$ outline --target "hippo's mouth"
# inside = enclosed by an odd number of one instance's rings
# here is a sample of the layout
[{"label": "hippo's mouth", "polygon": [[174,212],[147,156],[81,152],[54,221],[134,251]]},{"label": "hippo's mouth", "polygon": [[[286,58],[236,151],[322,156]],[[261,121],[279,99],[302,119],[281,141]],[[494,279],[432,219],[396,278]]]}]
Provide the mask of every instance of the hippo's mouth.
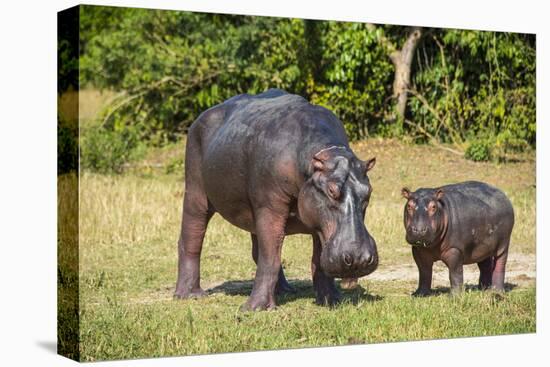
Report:
[{"label": "hippo's mouth", "polygon": [[434,242],[432,240],[422,239],[407,239],[407,243],[412,247],[421,248],[430,248],[434,246]]},{"label": "hippo's mouth", "polygon": [[415,236],[411,234],[407,233],[406,239],[407,243],[413,247],[427,248],[431,247],[432,243],[431,239],[424,237]]}]

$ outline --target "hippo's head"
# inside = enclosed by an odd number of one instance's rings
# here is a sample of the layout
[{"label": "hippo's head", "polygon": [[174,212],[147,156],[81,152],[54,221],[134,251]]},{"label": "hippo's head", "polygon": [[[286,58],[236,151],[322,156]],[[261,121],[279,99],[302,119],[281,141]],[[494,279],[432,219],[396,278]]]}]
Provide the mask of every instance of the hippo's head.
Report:
[{"label": "hippo's head", "polygon": [[317,233],[322,242],[321,259],[321,268],[328,275],[334,277],[361,277],[374,271],[378,264],[378,255],[375,241],[366,228],[364,222],[365,214],[372,191],[367,172],[375,166],[375,157],[365,162],[356,158],[349,149],[341,147],[332,147],[316,154],[311,162],[311,177],[306,181],[301,190],[298,201],[298,209],[300,218],[303,223]]},{"label": "hippo's head", "polygon": [[444,205],[443,200],[444,194],[441,189],[420,189],[414,192],[410,192],[407,188],[402,188],[402,196],[407,200],[404,210],[404,223],[406,231],[406,241],[413,246],[430,247],[440,243],[446,228],[447,218],[444,209]]}]

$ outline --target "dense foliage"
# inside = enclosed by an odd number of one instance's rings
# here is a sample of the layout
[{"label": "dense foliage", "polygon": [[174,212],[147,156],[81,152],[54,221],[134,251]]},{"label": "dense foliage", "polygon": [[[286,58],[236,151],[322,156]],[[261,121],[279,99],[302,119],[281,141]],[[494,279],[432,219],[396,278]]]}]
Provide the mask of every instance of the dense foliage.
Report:
[{"label": "dense foliage", "polygon": [[[413,71],[404,127],[396,129],[393,114],[392,85],[395,71],[386,49],[380,40],[392,42],[398,50],[407,35],[407,26],[375,26],[357,23],[195,13],[189,12],[83,6],[81,10],[80,85],[111,89],[121,92],[103,114],[93,133],[112,139],[114,134],[137,135],[135,139],[155,145],[162,145],[182,134],[202,111],[236,94],[245,93],[255,94],[270,88],[280,88],[303,96],[334,111],[344,123],[351,139],[359,139],[374,134],[412,137],[416,141],[449,142],[464,153],[471,144],[486,144],[497,150],[492,154],[499,157],[511,149],[521,150],[535,146],[535,39],[534,35],[458,30],[426,29],[412,65]],[[83,152],[83,163],[94,169],[89,157]]]},{"label": "dense foliage", "polygon": [[536,128],[535,87],[535,68],[536,64],[534,36],[508,33],[450,30],[436,30],[427,37],[417,53],[416,71],[414,75],[414,90],[409,105],[414,124],[422,129],[427,136],[432,136],[439,140],[460,144],[468,141],[469,145],[467,149],[475,145],[477,150],[492,144],[495,156],[503,156],[507,150],[522,150],[528,146],[535,146]]}]

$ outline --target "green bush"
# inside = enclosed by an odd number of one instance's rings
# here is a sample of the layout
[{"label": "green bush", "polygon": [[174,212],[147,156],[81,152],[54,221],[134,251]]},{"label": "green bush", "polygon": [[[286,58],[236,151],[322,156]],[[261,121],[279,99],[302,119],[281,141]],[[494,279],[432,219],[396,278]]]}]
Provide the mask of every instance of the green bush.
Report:
[{"label": "green bush", "polygon": [[66,123],[61,122],[58,116],[57,138],[58,142],[57,147],[57,154],[58,174],[63,174],[77,169],[78,163],[78,129],[69,127]]},{"label": "green bush", "polygon": [[139,137],[135,129],[129,128],[125,128],[120,131],[114,131],[106,129],[102,127],[94,127],[86,131],[81,142],[81,164],[83,168],[100,173],[121,173],[126,162],[140,158],[144,152],[144,145],[140,141]]},{"label": "green bush", "polygon": [[471,142],[467,148],[465,152],[465,158],[474,161],[489,161],[491,158],[491,149],[489,143],[485,140],[477,140]]},{"label": "green bush", "polygon": [[180,173],[184,171],[184,161],[183,157],[175,157],[170,160],[165,167],[165,173],[168,174],[177,173],[175,172]]}]

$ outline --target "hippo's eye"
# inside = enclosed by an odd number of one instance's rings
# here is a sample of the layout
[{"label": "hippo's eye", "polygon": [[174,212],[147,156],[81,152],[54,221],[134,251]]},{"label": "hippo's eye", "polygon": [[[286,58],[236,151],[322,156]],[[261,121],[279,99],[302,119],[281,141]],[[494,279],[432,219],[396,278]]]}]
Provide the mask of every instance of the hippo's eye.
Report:
[{"label": "hippo's eye", "polygon": [[415,207],[416,207],[414,203],[410,202],[409,202],[407,206],[407,210],[411,215],[415,209]]}]

